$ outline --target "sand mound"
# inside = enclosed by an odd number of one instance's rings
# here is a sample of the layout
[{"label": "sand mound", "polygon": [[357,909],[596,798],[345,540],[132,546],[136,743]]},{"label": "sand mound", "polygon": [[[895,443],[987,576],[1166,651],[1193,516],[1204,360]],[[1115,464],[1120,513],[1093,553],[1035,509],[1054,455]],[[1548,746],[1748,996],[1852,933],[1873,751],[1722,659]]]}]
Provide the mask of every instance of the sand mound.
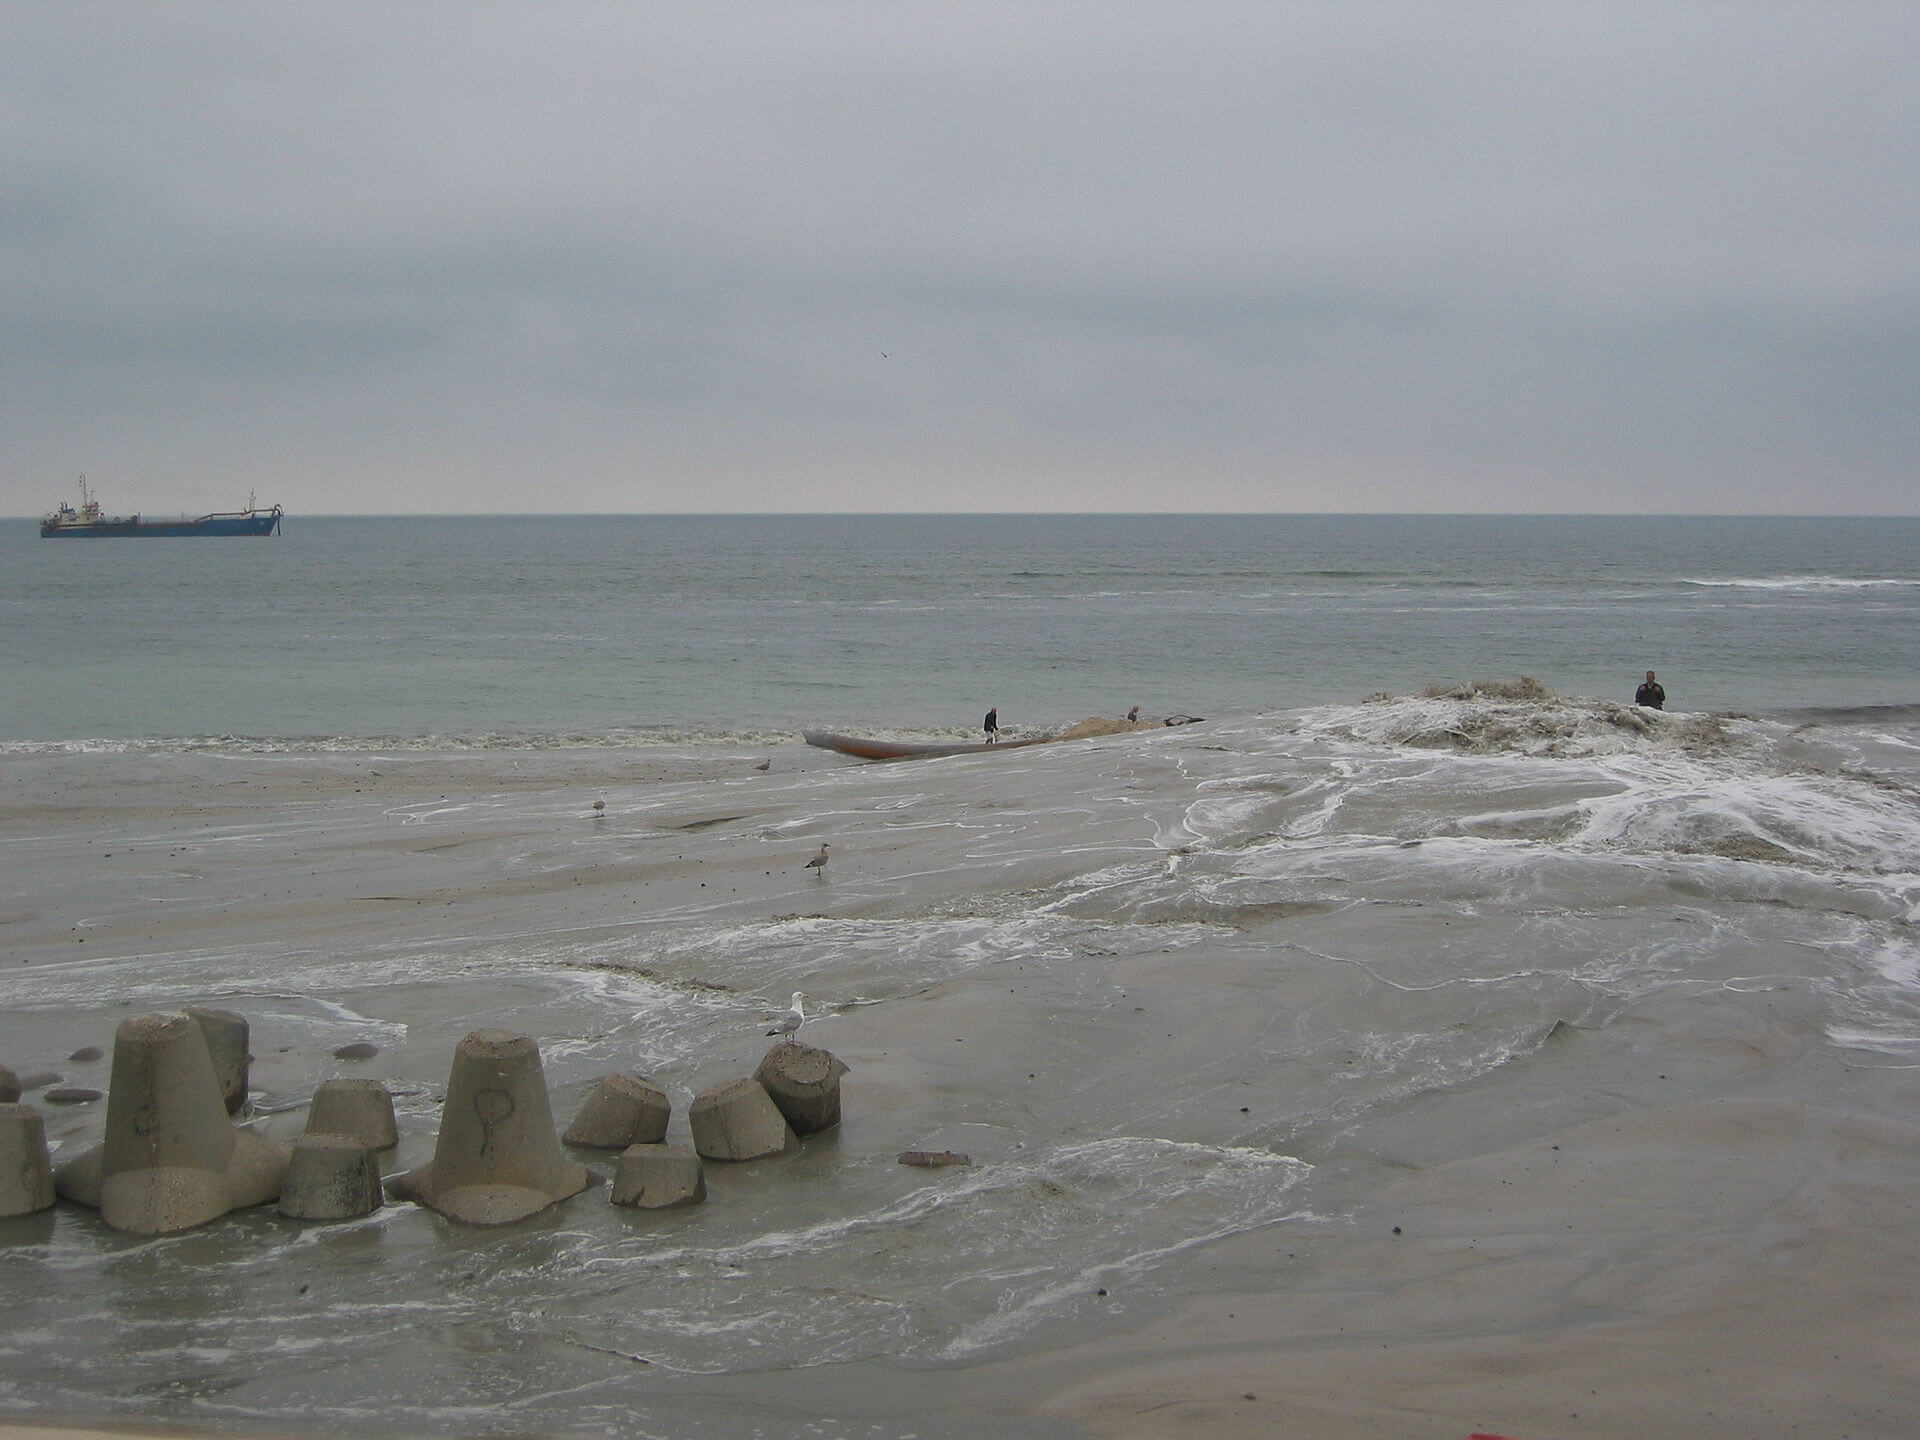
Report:
[{"label": "sand mound", "polygon": [[1065,740],[1110,735],[1158,727],[1139,722],[1101,717],[1090,717],[1062,731],[1056,738]]}]

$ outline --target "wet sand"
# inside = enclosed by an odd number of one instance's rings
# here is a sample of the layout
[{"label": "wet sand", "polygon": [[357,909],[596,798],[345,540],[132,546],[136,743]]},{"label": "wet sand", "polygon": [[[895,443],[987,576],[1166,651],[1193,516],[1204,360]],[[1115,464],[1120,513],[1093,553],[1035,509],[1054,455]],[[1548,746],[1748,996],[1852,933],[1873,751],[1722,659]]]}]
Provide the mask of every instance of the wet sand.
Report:
[{"label": "wet sand", "polygon": [[[1075,1009],[1008,960],[834,1017],[832,1047],[850,1063],[868,1145],[990,1150],[1025,1104],[1036,1128],[1071,1129],[1076,1085],[1147,1133],[1177,1109],[1182,1140],[1246,1146],[1265,1118],[1277,1148],[1313,1167],[1291,1219],[1215,1240],[1184,1260],[1178,1291],[1137,1310],[1090,1310],[1024,1353],[956,1365],[849,1363],[660,1381],[652,1405],[663,1418],[734,1406],[739,1434],[780,1433],[781,1415],[838,1416],[842,1434],[1251,1437],[1616,1436],[1909,1436],[1920,1402],[1920,1069],[1858,1062],[1823,1041],[1819,984],[1789,972],[1650,995],[1605,1024],[1564,1023],[1489,1072],[1352,1112],[1290,1098],[1338,1088],[1326,1056],[1262,1061],[1263,1006],[1335,1007],[1355,982],[1338,967],[1273,994],[1261,927],[1245,935],[1178,953],[1111,956],[1096,1001]],[[440,936],[619,935],[637,909],[726,920],[815,913],[858,919],[965,902],[985,885],[1022,893],[1154,848],[1154,818],[1078,836],[1083,854],[996,861],[980,837],[913,842],[912,808],[888,809],[930,778],[889,766],[836,797],[901,827],[836,844],[829,883],[801,868],[817,835],[840,832],[784,784],[845,767],[795,746],[758,775],[755,755],[593,751],[429,756],[19,757],[0,764],[0,829],[8,871],[0,921],[8,969],[245,950],[253,942],[342,951]],[[1308,908],[1257,922],[1358,952],[1404,947],[1418,910]],[[439,1043],[513,993],[502,981],[466,992],[471,1013],[412,1018]],[[101,1414],[6,1414],[0,1440],[107,1420]],[[1020,788],[1002,773],[966,798],[985,817]],[[255,1084],[298,1088],[302,1075],[267,1056]],[[393,1433],[316,1414],[311,1431]],[[1018,1096],[1031,1069],[1054,1108]],[[60,1058],[0,1053],[17,1070]],[[700,981],[693,962],[668,981]]]},{"label": "wet sand", "polygon": [[[1405,1175],[1356,1178],[1350,1227],[1286,1238],[1291,1272],[1268,1289],[1210,1295],[1145,1329],[1012,1367],[1026,1383],[1071,1376],[1040,1408],[1103,1435],[1245,1437],[1288,1435],[1396,1440],[1483,1430],[1514,1436],[1895,1436],[1912,1432],[1920,1384],[1912,1337],[1920,1315],[1920,1250],[1912,1226],[1920,1127],[1788,1101],[1735,1099],[1645,1108],[1540,1134],[1520,1145],[1428,1163],[1395,1156]],[[1254,1236],[1223,1242],[1210,1263],[1273,1271],[1272,1242]]]}]

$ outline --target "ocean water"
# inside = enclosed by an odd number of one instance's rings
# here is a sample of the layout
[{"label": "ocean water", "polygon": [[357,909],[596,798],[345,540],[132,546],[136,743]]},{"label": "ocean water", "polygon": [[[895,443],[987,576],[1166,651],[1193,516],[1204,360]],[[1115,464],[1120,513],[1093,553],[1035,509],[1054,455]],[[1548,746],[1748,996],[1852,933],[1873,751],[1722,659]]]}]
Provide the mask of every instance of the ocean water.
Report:
[{"label": "ocean water", "polygon": [[[770,1014],[803,988],[819,1017],[806,1034],[852,1063],[844,1126],[771,1163],[711,1170],[708,1204],[661,1217],[615,1210],[595,1191],[503,1231],[465,1231],[405,1204],[344,1225],[306,1226],[257,1209],[163,1240],[114,1236],[76,1206],[0,1223],[0,1414],[467,1435],[1066,1437],[975,1378],[984,1368],[1148,1325],[1197,1295],[1312,1288],[1347,1236],[1421,1222],[1387,1207],[1400,1177],[1519,1145],[1574,1144],[1585,1123],[1731,1099],[1803,1107],[1809,1134],[1848,1117],[1910,1121],[1920,1015],[1920,522],[1342,518],[294,520],[284,539],[59,545],[9,531],[4,571],[9,684],[0,747],[0,1064],[104,1087],[105,1061],[74,1061],[130,1013],[214,1003],[253,1022],[255,1124],[289,1137],[321,1079],[375,1074],[396,1092],[403,1168],[430,1158],[453,1044],[483,1024],[537,1036],[562,1124],[601,1074],[644,1070],[684,1109],[698,1089],[753,1068]],[[1709,1297],[1766,1274],[1753,1309],[1786,1331],[1806,1221],[1740,1189],[1764,1164],[1739,1154],[1723,1169],[1663,1177],[1658,1213],[1608,1221],[1604,1280],[1526,1296],[1529,1324],[1553,1332],[1674,1315],[1674,1269]],[[1142,708],[1207,723],[989,755],[870,766],[794,743],[803,723],[922,735],[966,732],[988,702],[1019,727]],[[1411,1302],[1398,1340],[1507,1332],[1514,1319]],[[59,1162],[100,1137],[101,1106],[55,1107],[36,1091]],[[1624,704],[1645,668],[1661,672],[1673,710],[1656,716]],[[905,1148],[964,1150],[972,1166],[930,1173],[895,1163]],[[1911,1156],[1876,1160],[1878,1183],[1920,1189]],[[1889,1286],[1913,1282],[1904,1241],[1886,1245]],[[365,1039],[378,1057],[348,1070],[332,1051]],[[1866,1205],[1821,1222],[1875,1235]],[[1591,1215],[1553,1221],[1588,1247]]]},{"label": "ocean water", "polygon": [[889,517],[307,518],[295,515],[272,540],[50,542],[22,522],[0,526],[0,743],[204,740],[436,744],[653,742],[824,727],[940,732],[971,728],[990,704],[1011,727],[1047,728],[1095,714],[1245,714],[1462,681],[1531,675],[1558,692],[1629,698],[1643,671],[1659,671],[1675,708],[1784,714],[1920,704],[1920,520],[1495,517]]}]

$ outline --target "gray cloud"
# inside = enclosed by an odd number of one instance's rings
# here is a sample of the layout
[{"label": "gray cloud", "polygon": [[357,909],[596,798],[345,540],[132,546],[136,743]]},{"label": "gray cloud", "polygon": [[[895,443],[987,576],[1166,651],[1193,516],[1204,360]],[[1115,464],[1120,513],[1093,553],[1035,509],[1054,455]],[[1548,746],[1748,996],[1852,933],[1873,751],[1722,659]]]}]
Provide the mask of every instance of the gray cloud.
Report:
[{"label": "gray cloud", "polygon": [[12,6],[0,10],[0,420],[9,438],[0,512],[37,512],[87,470],[114,503],[151,512],[228,503],[249,487],[296,510],[1313,509],[1912,511],[1920,346],[1920,109],[1912,72],[1920,23],[1907,5],[612,6]]}]

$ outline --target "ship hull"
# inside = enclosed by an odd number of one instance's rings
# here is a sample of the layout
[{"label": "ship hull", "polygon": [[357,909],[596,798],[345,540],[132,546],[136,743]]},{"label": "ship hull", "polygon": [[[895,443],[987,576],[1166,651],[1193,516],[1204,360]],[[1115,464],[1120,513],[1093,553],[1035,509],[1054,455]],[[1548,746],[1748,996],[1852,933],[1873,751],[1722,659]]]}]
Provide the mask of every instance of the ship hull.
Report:
[{"label": "ship hull", "polygon": [[194,519],[174,521],[148,521],[116,518],[68,523],[50,519],[42,522],[40,532],[41,538],[128,538],[210,536],[263,536],[277,533],[283,516],[279,506],[270,511],[209,515]]},{"label": "ship hull", "polygon": [[806,744],[869,760],[894,760],[938,757],[982,753],[999,753],[1038,744],[1049,743],[1058,737],[1049,736],[1003,741],[991,745],[983,743],[928,743],[893,741],[852,736],[839,733],[809,730],[801,732]]}]

